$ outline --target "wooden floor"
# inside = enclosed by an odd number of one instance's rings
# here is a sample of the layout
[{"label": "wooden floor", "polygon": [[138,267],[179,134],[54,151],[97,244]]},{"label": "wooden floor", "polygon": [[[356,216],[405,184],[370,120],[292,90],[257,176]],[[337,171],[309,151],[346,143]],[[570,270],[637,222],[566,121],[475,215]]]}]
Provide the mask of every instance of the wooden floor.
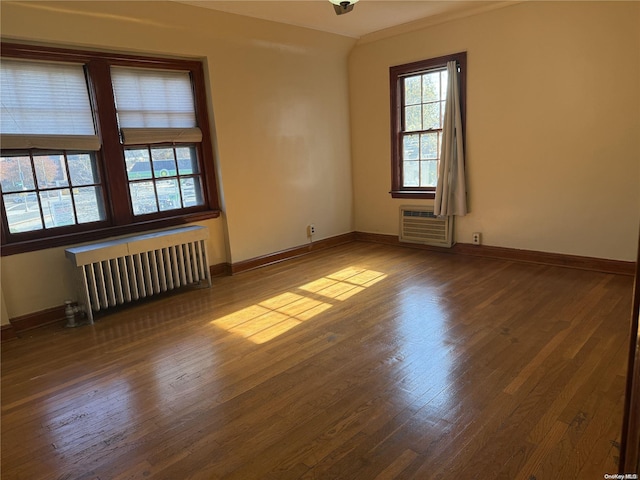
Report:
[{"label": "wooden floor", "polygon": [[94,325],[69,330],[57,325],[36,330],[2,345],[2,479],[298,479],[602,479],[605,473],[615,473],[621,428],[628,326],[630,320],[632,277],[445,254],[366,243],[353,243],[236,276],[215,278],[212,289],[197,289],[139,304],[103,317]]}]

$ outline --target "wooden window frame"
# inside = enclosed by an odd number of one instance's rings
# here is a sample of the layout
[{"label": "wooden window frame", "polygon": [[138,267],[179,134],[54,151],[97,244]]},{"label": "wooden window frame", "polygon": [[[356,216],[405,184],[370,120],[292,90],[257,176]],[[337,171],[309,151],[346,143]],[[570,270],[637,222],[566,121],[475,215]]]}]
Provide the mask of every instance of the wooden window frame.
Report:
[{"label": "wooden window frame", "polygon": [[[10,43],[2,42],[2,57],[27,60],[76,63],[84,65],[88,82],[88,88],[97,131],[102,143],[101,149],[96,154],[98,172],[104,192],[106,221],[18,233],[9,233],[4,203],[1,198],[1,233],[0,254],[4,256],[105,238],[113,236],[162,228],[219,217],[220,213],[212,143],[203,62],[196,60],[162,58]],[[196,121],[202,133],[202,141],[195,146],[201,171],[204,205],[148,214],[134,217],[130,202],[128,182],[124,155],[125,145],[121,144],[110,72],[111,66],[122,66],[169,70],[190,71],[194,97]],[[2,151],[3,155],[17,154],[22,151]],[[22,149],[23,154],[30,153]]]},{"label": "wooden window frame", "polygon": [[456,61],[460,68],[459,84],[460,88],[460,101],[463,129],[466,133],[466,80],[467,70],[466,51],[453,54],[391,67],[389,69],[390,80],[391,126],[391,189],[390,193],[392,198],[435,199],[435,187],[404,187],[402,179],[402,147],[404,92],[402,80],[407,77],[446,67],[448,61]]}]

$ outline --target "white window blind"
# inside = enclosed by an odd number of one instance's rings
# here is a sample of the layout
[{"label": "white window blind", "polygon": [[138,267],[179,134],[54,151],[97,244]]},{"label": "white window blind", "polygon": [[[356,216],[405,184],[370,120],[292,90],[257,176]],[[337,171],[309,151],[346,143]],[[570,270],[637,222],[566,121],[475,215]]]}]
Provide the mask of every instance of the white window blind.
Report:
[{"label": "white window blind", "polygon": [[101,147],[96,134],[83,65],[26,62],[10,60],[3,60],[0,64],[0,103],[1,107],[0,128],[2,148],[44,148],[78,150],[97,150]]},{"label": "white window blind", "polygon": [[187,128],[196,127],[194,100],[189,72],[141,69],[120,67],[112,67],[111,72],[119,124],[120,128]]},{"label": "white window blind", "polygon": [[123,134],[124,144],[175,142],[186,141],[201,141],[201,132],[197,126],[190,72],[180,71],[155,70],[118,67],[112,67],[111,72],[119,126]]}]

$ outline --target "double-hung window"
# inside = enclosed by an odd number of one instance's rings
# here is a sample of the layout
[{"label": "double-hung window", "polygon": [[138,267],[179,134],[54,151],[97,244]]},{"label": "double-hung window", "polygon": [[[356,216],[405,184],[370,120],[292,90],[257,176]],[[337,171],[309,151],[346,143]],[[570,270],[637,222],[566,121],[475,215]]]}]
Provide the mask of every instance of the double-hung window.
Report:
[{"label": "double-hung window", "polygon": [[8,234],[18,236],[26,232],[47,231],[66,226],[99,223],[106,219],[104,193],[96,163],[96,154],[100,149],[100,142],[97,136],[83,67],[77,64],[39,63],[3,59],[0,72],[2,114],[1,121],[3,155],[0,159],[0,172],[3,206]]},{"label": "double-hung window", "polygon": [[124,150],[130,199],[134,216],[203,205],[202,173],[199,168],[195,146],[202,141],[202,131],[198,128],[193,107],[194,102],[189,71],[164,71],[117,67],[112,67],[111,71],[118,121]]},{"label": "double-hung window", "polygon": [[14,253],[216,217],[219,212],[202,63],[197,61],[163,59],[10,44],[3,44],[0,68],[0,135],[0,196],[2,220],[2,255]]},{"label": "double-hung window", "polygon": [[434,198],[437,182],[442,140],[442,132],[446,102],[448,79],[446,65],[448,61],[455,60],[458,64],[460,76],[461,98],[461,107],[464,124],[466,72],[466,52],[398,66],[390,67],[391,112],[392,178],[391,195],[395,198]]}]

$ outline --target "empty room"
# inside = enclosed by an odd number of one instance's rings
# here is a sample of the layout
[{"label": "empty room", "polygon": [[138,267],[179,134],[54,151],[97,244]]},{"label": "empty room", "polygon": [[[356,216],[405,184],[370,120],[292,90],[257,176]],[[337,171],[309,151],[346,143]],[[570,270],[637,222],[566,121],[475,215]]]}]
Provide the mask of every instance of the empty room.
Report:
[{"label": "empty room", "polygon": [[637,478],[640,436],[637,261],[640,219],[640,3],[633,1],[293,1],[0,1],[1,363],[1,474],[3,479],[474,479]]}]

